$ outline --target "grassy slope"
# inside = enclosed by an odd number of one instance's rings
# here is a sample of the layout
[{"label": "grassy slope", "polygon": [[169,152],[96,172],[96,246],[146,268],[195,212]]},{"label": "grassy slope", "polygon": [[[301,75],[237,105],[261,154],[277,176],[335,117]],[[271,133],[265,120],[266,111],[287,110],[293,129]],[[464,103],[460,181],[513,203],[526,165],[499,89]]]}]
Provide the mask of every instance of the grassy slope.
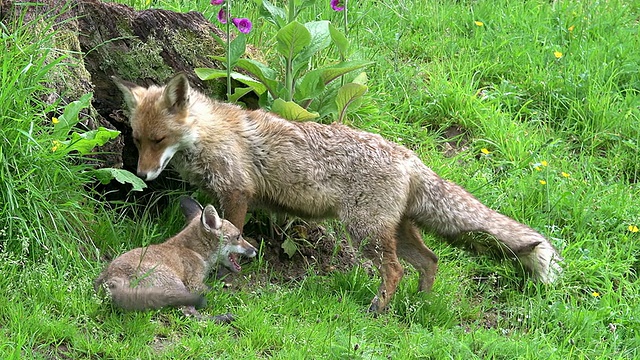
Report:
[{"label": "grassy slope", "polygon": [[[176,208],[134,222],[87,199],[75,174],[82,170],[49,155],[49,139],[26,141],[32,121],[38,131],[40,108],[29,109],[31,88],[21,71],[31,58],[23,53],[2,57],[3,67],[19,80],[3,83],[4,94],[13,93],[15,101],[2,103],[3,178],[0,238],[10,250],[0,253],[0,357],[68,358],[284,358],[403,358],[637,358],[640,304],[637,279],[640,233],[629,232],[628,225],[640,225],[637,207],[640,135],[638,123],[640,48],[637,25],[639,2],[595,2],[497,1],[400,1],[393,5],[381,1],[351,9],[351,38],[357,48],[356,56],[378,62],[368,71],[371,101],[349,120],[354,126],[377,132],[414,150],[439,173],[465,186],[487,204],[542,231],[561,249],[566,259],[565,277],[557,284],[542,287],[522,280],[518,270],[510,263],[469,255],[429,237],[425,239],[441,257],[440,272],[432,295],[416,294],[417,275],[409,271],[392,303],[391,313],[374,319],[364,312],[379,282],[359,268],[326,276],[310,276],[299,283],[223,289],[214,282],[207,313],[234,312],[239,316],[233,327],[195,322],[172,310],[139,314],[120,314],[94,296],[91,283],[102,267],[97,251],[112,254],[165,237],[178,230],[182,222]],[[440,151],[442,130],[455,123],[465,128],[471,141],[453,158],[445,158]],[[163,7],[175,10],[197,9],[215,15],[207,3],[163,3]],[[256,20],[253,43],[263,43],[271,29]],[[248,275],[270,272],[264,264],[254,263],[243,270]],[[321,6],[322,18],[335,17],[325,5]],[[54,170],[28,173],[34,166]],[[248,6],[245,14],[257,18]]]}]

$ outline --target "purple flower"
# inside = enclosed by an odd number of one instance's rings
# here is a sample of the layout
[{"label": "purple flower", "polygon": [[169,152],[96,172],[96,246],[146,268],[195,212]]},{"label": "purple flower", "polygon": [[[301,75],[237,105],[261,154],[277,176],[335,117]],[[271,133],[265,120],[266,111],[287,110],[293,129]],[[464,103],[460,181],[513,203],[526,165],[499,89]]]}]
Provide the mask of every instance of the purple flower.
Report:
[{"label": "purple flower", "polygon": [[252,24],[250,20],[246,18],[233,18],[232,20],[233,24],[237,27],[240,32],[246,34],[250,32],[252,28]]},{"label": "purple flower", "polygon": [[225,24],[227,23],[228,16],[224,7],[222,7],[219,11],[217,17],[220,23]]},{"label": "purple flower", "polygon": [[345,8],[344,1],[342,0],[331,0],[330,2],[331,8],[335,11],[343,11]]},{"label": "purple flower", "polygon": [[224,2],[224,0],[211,0],[210,3],[212,5],[222,5]]}]

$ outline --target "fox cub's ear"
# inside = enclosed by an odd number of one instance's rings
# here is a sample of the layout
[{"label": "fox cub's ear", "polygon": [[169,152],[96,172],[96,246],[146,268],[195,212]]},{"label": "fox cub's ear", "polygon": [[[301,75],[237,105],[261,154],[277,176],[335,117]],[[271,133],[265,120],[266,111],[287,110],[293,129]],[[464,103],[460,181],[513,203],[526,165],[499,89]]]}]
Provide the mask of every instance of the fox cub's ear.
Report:
[{"label": "fox cub's ear", "polygon": [[201,222],[203,226],[206,231],[219,230],[222,226],[222,221],[219,216],[215,208],[211,205],[207,205],[204,209],[201,216]]},{"label": "fox cub's ear", "polygon": [[163,92],[163,99],[167,108],[176,113],[183,111],[188,107],[190,87],[187,77],[183,73],[179,73],[168,82]]},{"label": "fox cub's ear", "polygon": [[143,94],[146,89],[143,88],[134,83],[120,79],[115,76],[111,76],[112,79],[122,93],[126,104],[129,110],[135,109],[140,101]]},{"label": "fox cub's ear", "polygon": [[183,214],[187,223],[190,223],[195,217],[200,216],[203,208],[197,200],[188,196],[180,196],[180,206]]}]

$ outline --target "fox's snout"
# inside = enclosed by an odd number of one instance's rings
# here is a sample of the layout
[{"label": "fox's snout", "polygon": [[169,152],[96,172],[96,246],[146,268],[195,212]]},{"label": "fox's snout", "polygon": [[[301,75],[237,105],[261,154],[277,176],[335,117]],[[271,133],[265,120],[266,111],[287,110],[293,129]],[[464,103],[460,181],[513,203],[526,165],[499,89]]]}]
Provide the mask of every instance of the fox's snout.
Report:
[{"label": "fox's snout", "polygon": [[150,172],[138,169],[137,172],[138,177],[139,177],[146,181],[150,181],[155,179],[160,173],[161,172],[157,171]]},{"label": "fox's snout", "polygon": [[158,150],[158,144],[146,144],[141,142],[138,146],[139,158],[137,168],[137,175],[146,181],[150,181],[156,179],[169,163],[172,158],[179,149],[179,144],[172,144]]},{"label": "fox's snout", "polygon": [[240,245],[244,248],[243,256],[244,255],[251,258],[255,257],[257,253],[257,249],[252,245],[250,243],[243,239],[243,244]]},{"label": "fox's snout", "polygon": [[162,172],[163,168],[152,170],[153,171],[141,170],[138,166],[137,174],[139,177],[146,181],[151,181],[157,178],[161,172]]}]

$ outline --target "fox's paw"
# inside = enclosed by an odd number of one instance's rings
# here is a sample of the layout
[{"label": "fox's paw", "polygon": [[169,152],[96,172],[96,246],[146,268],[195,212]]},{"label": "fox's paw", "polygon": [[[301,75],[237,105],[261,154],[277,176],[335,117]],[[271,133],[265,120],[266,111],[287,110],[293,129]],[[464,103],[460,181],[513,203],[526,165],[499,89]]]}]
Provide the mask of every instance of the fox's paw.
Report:
[{"label": "fox's paw", "polygon": [[211,320],[218,324],[229,324],[235,320],[235,315],[231,314],[232,313],[228,313],[226,314],[211,316],[210,319]]},{"label": "fox's paw", "polygon": [[185,316],[194,318],[197,320],[202,320],[203,318],[203,316],[198,312],[194,306],[185,306],[187,307],[182,307],[181,310]]},{"label": "fox's paw", "polygon": [[388,306],[381,306],[380,301],[378,296],[376,296],[372,299],[370,307],[368,308],[367,312],[373,314],[374,317],[377,317],[379,314],[384,313],[388,311]]}]

